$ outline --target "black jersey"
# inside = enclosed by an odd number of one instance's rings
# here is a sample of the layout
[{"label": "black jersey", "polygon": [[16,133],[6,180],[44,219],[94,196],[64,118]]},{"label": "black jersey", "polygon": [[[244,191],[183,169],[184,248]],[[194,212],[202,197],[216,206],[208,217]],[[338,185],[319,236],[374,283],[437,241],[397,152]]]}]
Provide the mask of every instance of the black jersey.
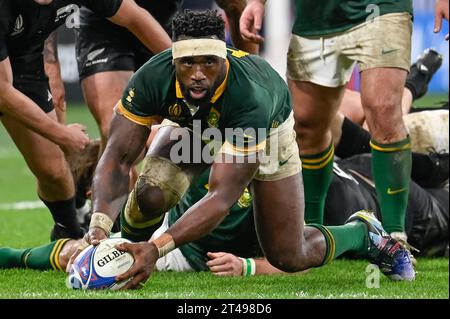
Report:
[{"label": "black jersey", "polygon": [[98,14],[103,17],[110,17],[115,15],[123,0],[54,0],[50,5],[40,5],[32,0],[0,0],[0,62],[9,56],[12,64],[14,73],[19,69],[25,72],[32,66],[38,65],[40,70],[41,63],[43,66],[42,55],[44,43],[48,36],[68,19],[73,18],[73,14],[78,14],[80,6],[86,6]]},{"label": "black jersey", "polygon": [[[382,220],[380,208],[377,199],[375,185],[373,181],[371,169],[371,154],[362,154],[345,159],[337,160],[334,164],[334,176],[327,195],[324,218],[324,225],[343,225],[350,215],[359,210],[366,209],[375,212],[378,219]],[[420,250],[423,255],[441,255],[436,249],[444,249],[448,244],[449,228],[449,203],[448,190],[442,189],[424,189],[411,180],[405,224],[409,243]]]},{"label": "black jersey", "polygon": [[[147,0],[136,0],[135,2],[140,6],[149,12],[163,27],[170,35],[171,31],[171,20],[174,15],[180,8],[182,4],[183,0],[167,0],[163,1]],[[98,27],[107,26],[111,24],[103,18],[104,17],[86,7],[82,7],[80,12],[81,14],[80,19],[80,23],[82,27],[88,27],[93,26]]]}]

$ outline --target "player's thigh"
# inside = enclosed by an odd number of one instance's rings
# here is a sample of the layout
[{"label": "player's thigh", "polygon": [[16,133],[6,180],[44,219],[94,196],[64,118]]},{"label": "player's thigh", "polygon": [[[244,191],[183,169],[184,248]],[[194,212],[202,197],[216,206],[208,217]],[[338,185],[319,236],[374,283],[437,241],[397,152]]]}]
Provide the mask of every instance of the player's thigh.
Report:
[{"label": "player's thigh", "polygon": [[261,246],[265,254],[269,258],[287,258],[285,256],[290,254],[294,255],[301,252],[302,248],[304,227],[304,193],[301,172],[292,176],[276,181],[268,181],[252,180],[251,188],[254,198],[254,207],[255,223],[256,229]]},{"label": "player's thigh", "polygon": [[288,80],[289,87],[293,100],[293,106],[295,122],[295,130],[297,134],[297,141],[301,147],[300,151],[303,154],[317,153],[323,151],[329,145],[331,137],[329,131],[332,122],[338,110],[345,91],[344,87],[333,88],[321,86],[310,82],[305,82]]},{"label": "player's thigh", "polygon": [[111,120],[114,107],[120,99],[127,84],[133,73],[132,71],[107,71],[103,72],[97,73],[88,76],[81,81],[82,90],[86,101],[92,113],[98,122],[106,121],[108,124]]},{"label": "player's thigh", "polygon": [[406,135],[406,129],[403,123],[402,98],[407,71],[397,68],[375,68],[366,70],[361,73],[361,97],[367,123],[373,138],[378,141],[383,140],[386,135],[398,140],[399,136]]},{"label": "player's thigh", "polygon": [[[3,124],[24,158],[30,168],[36,176],[44,176],[53,175],[60,176],[65,174],[68,167],[62,150],[54,143],[29,129],[11,117],[5,115],[1,118]],[[54,110],[47,114],[56,121],[56,114]]]}]

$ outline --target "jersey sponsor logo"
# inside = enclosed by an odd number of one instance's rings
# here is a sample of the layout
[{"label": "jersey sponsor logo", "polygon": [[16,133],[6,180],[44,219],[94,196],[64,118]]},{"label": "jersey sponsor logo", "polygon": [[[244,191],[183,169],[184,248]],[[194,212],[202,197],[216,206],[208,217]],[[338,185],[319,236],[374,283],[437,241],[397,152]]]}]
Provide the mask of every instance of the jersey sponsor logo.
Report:
[{"label": "jersey sponsor logo", "polygon": [[395,189],[389,188],[387,190],[387,194],[390,195],[395,195],[403,192],[407,190],[406,188]]},{"label": "jersey sponsor logo", "polygon": [[24,23],[22,15],[19,15],[16,19],[14,26],[13,31],[10,35],[11,36],[15,36],[23,32],[24,31],[24,27],[23,25]]}]

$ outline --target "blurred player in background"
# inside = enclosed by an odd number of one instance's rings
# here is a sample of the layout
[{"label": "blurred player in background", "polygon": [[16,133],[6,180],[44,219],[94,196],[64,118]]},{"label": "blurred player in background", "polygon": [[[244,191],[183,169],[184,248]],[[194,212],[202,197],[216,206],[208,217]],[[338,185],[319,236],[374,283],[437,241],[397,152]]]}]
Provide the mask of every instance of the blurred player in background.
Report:
[{"label": "blurred player in background", "polygon": [[1,117],[3,124],[24,157],[29,167],[38,180],[37,194],[49,209],[55,222],[51,235],[52,239],[64,237],[79,238],[83,236],[83,232],[76,217],[75,206],[75,189],[72,175],[59,145],[66,151],[80,151],[90,141],[83,131],[84,127],[78,125],[67,127],[58,124],[49,88],[48,79],[45,73],[43,57],[44,43],[50,34],[74,14],[79,5],[84,5],[113,22],[128,28],[152,49],[153,37],[161,38],[166,37],[167,45],[170,45],[170,39],[159,24],[145,11],[139,7],[131,0],[79,0],[71,2],[59,0],[14,1],[10,0],[1,0],[0,8],[0,111],[6,114]]},{"label": "blurred player in background", "polygon": [[[412,21],[412,1],[368,1],[364,0],[349,2],[329,0],[326,6],[319,6],[310,1],[296,0],[296,18],[287,59],[288,63],[287,78],[292,95],[296,124],[297,140],[302,158],[306,208],[306,221],[322,223],[327,190],[331,182],[334,150],[330,129],[332,121],[340,105],[354,65],[358,62],[361,73],[361,97],[366,120],[371,133],[372,168],[383,218],[383,226],[390,234],[406,245],[405,220],[411,164],[411,144],[403,122],[401,104],[406,77],[410,66]],[[265,0],[250,0],[241,18],[241,32],[246,39],[260,42],[264,39],[257,33],[261,30]]]}]

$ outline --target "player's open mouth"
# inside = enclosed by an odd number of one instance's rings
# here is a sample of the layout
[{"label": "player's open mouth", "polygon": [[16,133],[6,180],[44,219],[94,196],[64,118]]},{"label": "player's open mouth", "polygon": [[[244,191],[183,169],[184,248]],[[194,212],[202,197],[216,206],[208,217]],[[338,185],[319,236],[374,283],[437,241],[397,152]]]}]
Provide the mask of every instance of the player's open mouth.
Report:
[{"label": "player's open mouth", "polygon": [[198,87],[190,87],[189,90],[190,94],[193,99],[200,99],[204,98],[207,93],[207,89],[206,88]]}]

